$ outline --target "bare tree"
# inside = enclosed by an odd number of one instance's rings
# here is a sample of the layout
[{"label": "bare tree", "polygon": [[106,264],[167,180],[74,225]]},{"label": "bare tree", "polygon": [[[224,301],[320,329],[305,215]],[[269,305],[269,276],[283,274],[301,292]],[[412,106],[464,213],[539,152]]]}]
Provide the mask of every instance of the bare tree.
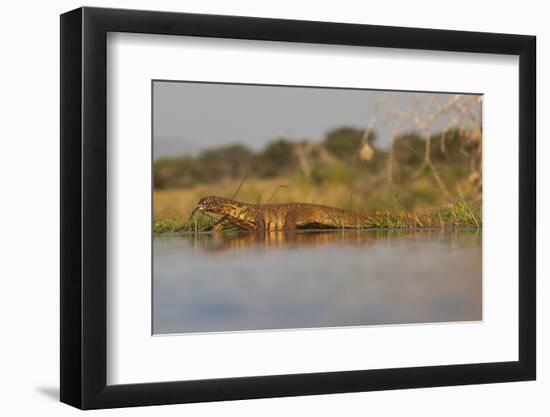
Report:
[{"label": "bare tree", "polygon": [[[472,150],[469,155],[470,159],[470,168],[469,179],[477,190],[476,199],[481,199],[482,167],[482,138],[481,111],[482,95],[455,95],[447,96],[432,94],[428,96],[424,93],[410,93],[409,97],[410,105],[408,109],[397,111],[391,109],[397,107],[395,93],[380,93],[379,101],[386,109],[386,122],[393,125],[387,164],[387,179],[388,189],[392,185],[395,166],[395,149],[396,139],[407,131],[412,131],[424,138],[424,151],[422,157],[422,163],[412,177],[417,177],[428,169],[443,192],[450,199],[451,194],[431,161],[432,149],[432,141],[434,133],[441,133],[440,150],[446,154],[446,139],[449,132],[453,130],[460,131]],[[444,126],[437,131],[433,128],[436,124]],[[447,97],[444,101],[439,99]]]}]

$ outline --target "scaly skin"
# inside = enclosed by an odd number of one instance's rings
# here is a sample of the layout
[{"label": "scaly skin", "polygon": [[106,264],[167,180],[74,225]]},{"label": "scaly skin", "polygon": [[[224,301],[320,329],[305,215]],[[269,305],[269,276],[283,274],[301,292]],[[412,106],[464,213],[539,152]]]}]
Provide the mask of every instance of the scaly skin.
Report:
[{"label": "scaly skin", "polygon": [[366,212],[351,210],[346,210],[322,205],[306,203],[256,204],[251,204],[215,196],[201,198],[192,214],[199,210],[220,215],[222,216],[213,229],[220,230],[226,222],[233,224],[241,229],[249,231],[293,231],[299,228],[344,228],[349,229],[374,227],[379,223],[376,221],[389,215],[398,220],[398,227],[446,227],[445,223],[401,213]]}]

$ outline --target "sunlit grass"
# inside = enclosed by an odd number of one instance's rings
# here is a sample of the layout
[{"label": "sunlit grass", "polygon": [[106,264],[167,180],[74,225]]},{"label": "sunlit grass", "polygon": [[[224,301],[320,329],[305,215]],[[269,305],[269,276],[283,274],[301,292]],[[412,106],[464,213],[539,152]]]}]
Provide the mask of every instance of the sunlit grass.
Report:
[{"label": "sunlit grass", "polygon": [[434,210],[430,215],[431,220],[441,221],[450,225],[459,226],[463,226],[482,227],[482,216],[481,207],[473,207],[463,200],[457,204],[447,206]]},{"label": "sunlit grass", "polygon": [[[388,188],[384,179],[364,188],[341,182],[331,182],[320,184],[299,177],[285,176],[285,177],[265,179],[247,178],[238,193],[236,199],[248,203],[278,203],[297,202],[321,204],[338,208],[374,211],[401,211],[427,213],[435,207],[444,207],[449,201],[438,190],[430,176],[410,180],[406,185]],[[200,198],[211,195],[232,199],[241,181],[234,180],[208,184],[201,184],[188,188],[155,190],[153,194],[154,220],[160,220],[174,218],[185,221]],[[462,194],[467,195],[473,190],[466,179],[448,188],[461,189],[456,194],[457,202],[466,199]],[[366,177],[364,182],[375,181],[369,177]]]}]

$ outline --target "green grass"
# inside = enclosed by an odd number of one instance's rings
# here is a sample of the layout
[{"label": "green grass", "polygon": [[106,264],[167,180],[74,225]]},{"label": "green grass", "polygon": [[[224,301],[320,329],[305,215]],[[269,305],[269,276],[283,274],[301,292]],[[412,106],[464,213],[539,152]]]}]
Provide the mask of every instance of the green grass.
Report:
[{"label": "green grass", "polygon": [[412,224],[409,222],[405,221],[404,217],[409,214],[403,213],[401,216],[390,213],[380,216],[372,218],[370,228],[379,229],[395,229],[416,227],[420,227],[423,225],[421,223],[417,224]]},{"label": "green grass", "polygon": [[482,214],[481,207],[472,207],[467,202],[463,201],[456,204],[450,205],[445,207],[436,209],[430,215],[431,220],[438,220],[456,226],[468,226],[481,228],[482,224]]},{"label": "green grass", "polygon": [[198,232],[203,231],[214,225],[217,219],[198,213],[192,220],[183,221],[175,217],[161,220],[155,220],[153,223],[153,231],[155,234],[189,232]]}]

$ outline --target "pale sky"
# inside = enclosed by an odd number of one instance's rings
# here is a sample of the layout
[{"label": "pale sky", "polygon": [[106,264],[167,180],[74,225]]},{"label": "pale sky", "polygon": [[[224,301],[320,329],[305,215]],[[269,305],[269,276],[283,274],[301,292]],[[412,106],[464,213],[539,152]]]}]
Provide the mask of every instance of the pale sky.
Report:
[{"label": "pale sky", "polygon": [[[172,157],[187,153],[196,154],[205,148],[232,143],[242,143],[257,151],[268,142],[280,137],[321,141],[329,130],[344,126],[364,129],[374,122],[373,126],[379,138],[379,145],[383,147],[389,144],[391,136],[398,119],[392,113],[410,111],[413,101],[412,95],[407,92],[384,92],[372,90],[346,89],[207,83],[155,81],[153,85],[153,132],[154,158]],[[417,108],[433,109],[435,105],[445,103],[454,94],[432,93],[421,93],[417,95]],[[434,132],[439,131],[449,123],[449,116],[437,119],[430,129]],[[405,123],[401,130],[411,130],[414,125]],[[482,114],[480,104],[477,113]]]}]

